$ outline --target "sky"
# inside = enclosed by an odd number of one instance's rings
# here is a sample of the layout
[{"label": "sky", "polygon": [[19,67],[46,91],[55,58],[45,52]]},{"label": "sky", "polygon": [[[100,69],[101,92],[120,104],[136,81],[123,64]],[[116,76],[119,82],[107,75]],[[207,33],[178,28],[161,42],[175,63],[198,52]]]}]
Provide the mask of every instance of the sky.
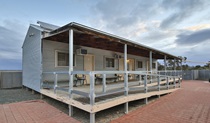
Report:
[{"label": "sky", "polygon": [[22,45],[28,28],[30,24],[37,24],[37,21],[41,21],[60,26],[73,22],[81,23],[82,24],[132,40],[177,56],[185,56],[188,60],[202,62],[206,62],[210,61],[210,7],[210,0],[122,0],[52,0],[8,0],[1,0],[0,7],[0,70],[17,70],[22,69]]}]

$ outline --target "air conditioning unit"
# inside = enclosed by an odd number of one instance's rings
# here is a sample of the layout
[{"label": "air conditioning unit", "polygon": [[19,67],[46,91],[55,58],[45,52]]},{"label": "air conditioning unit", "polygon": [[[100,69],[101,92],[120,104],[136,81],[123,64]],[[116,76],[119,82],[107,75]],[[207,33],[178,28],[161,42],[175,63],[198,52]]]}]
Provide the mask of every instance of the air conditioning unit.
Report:
[{"label": "air conditioning unit", "polygon": [[77,55],[86,55],[87,53],[87,49],[85,49],[79,48],[81,49],[77,49],[76,52]]}]

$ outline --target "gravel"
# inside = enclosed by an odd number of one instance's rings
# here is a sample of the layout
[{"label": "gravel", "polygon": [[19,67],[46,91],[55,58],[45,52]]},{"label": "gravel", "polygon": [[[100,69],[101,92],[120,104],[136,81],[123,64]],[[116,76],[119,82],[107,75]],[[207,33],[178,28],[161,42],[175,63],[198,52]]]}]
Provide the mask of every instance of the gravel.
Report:
[{"label": "gravel", "polygon": [[[40,94],[38,93],[34,93],[33,95],[31,90],[27,91],[28,90],[20,88],[16,88],[14,89],[0,89],[0,104],[3,104],[17,102],[29,100],[35,100],[40,99]],[[96,122],[99,123],[107,123],[124,115],[124,105],[120,105],[115,107],[101,111],[97,113],[96,114]],[[68,105],[58,101],[45,96],[44,97],[42,100],[55,107],[65,113],[68,114]],[[74,112],[73,117],[74,118],[83,123],[89,123],[89,113],[84,111],[77,108],[74,108]],[[144,106],[144,100],[139,100],[135,101],[129,102],[129,112],[130,112]],[[149,103],[157,99],[157,97],[152,97],[149,99]]]},{"label": "gravel", "polygon": [[17,102],[29,100],[33,100],[40,99],[40,96],[38,94],[34,94],[34,96],[31,91],[27,91],[21,88],[17,88],[13,89],[0,89],[0,104],[4,104],[9,103]]}]

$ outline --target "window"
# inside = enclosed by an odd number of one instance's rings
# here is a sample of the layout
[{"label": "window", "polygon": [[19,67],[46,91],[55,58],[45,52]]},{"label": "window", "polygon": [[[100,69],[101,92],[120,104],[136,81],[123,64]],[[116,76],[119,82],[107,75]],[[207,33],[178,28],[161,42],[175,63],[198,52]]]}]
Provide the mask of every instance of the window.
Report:
[{"label": "window", "polygon": [[[69,65],[69,53],[64,51],[56,51],[56,67],[68,67]],[[75,66],[75,53],[73,56],[73,66]]]},{"label": "window", "polygon": [[69,54],[68,53],[58,52],[57,55],[57,66],[69,66]]},{"label": "window", "polygon": [[137,61],[137,68],[143,68],[143,62],[141,61]]},{"label": "window", "polygon": [[154,68],[156,68],[156,63],[152,63],[152,68],[156,69]]},{"label": "window", "polygon": [[115,66],[115,59],[113,58],[105,58],[106,62],[105,60],[106,65],[105,63],[106,68],[114,68]]}]

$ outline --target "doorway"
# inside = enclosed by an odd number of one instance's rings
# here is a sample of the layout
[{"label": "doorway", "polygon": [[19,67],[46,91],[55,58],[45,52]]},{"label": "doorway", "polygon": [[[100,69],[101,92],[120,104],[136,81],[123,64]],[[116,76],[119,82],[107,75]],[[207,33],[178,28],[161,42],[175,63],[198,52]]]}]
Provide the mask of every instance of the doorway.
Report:
[{"label": "doorway", "polygon": [[[84,71],[94,71],[95,65],[95,59],[94,55],[93,55],[87,54],[89,55],[84,55]],[[88,75],[86,75],[86,78],[87,84],[90,84],[90,76]]]},{"label": "doorway", "polygon": [[[135,71],[135,60],[133,59],[128,59],[127,62],[127,70],[130,71]],[[119,71],[124,71],[124,59],[122,58],[123,59],[119,59]],[[130,74],[129,77],[129,79],[134,79],[135,78],[133,74]],[[124,80],[124,73],[122,76],[122,80]]]}]

